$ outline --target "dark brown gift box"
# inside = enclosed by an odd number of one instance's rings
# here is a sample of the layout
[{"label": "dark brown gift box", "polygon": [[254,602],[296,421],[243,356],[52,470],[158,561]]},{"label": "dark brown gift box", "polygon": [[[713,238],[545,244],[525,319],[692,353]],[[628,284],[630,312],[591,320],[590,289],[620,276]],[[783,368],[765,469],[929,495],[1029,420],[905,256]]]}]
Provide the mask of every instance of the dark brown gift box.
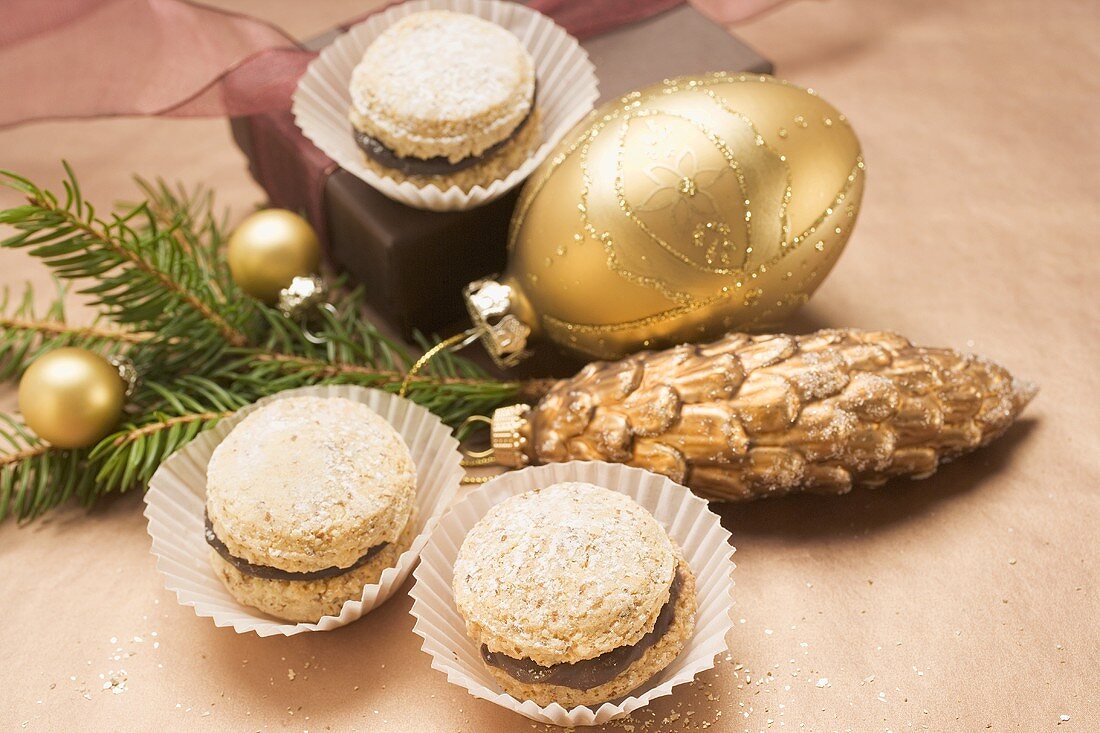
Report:
[{"label": "dark brown gift box", "polygon": [[[368,303],[396,331],[406,338],[415,330],[433,333],[465,318],[462,288],[474,279],[503,270],[508,224],[520,187],[499,199],[470,211],[441,213],[413,209],[388,198],[348,172],[338,168],[323,182],[328,254],[334,266],[363,285]],[[772,72],[771,64],[752,49],[686,5],[641,22],[625,26],[581,42],[596,68],[602,101],[668,77],[714,70]],[[264,159],[281,161],[279,175],[293,176],[307,165],[289,136],[299,131],[268,126],[263,118],[234,119],[233,136],[248,158],[256,176],[256,146],[266,146]],[[321,49],[336,36],[336,31],[307,43],[310,48]],[[301,176],[303,189],[308,185],[307,176]]]}]

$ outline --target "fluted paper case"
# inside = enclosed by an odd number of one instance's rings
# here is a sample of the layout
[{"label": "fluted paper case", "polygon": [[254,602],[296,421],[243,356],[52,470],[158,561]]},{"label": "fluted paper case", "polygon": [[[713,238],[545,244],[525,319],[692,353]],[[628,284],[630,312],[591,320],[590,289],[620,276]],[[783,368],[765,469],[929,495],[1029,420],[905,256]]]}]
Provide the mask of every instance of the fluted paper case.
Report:
[{"label": "fluted paper case", "polygon": [[[410,401],[385,392],[348,385],[330,385],[288,390],[261,400],[241,410],[200,435],[166,460],[150,480],[145,513],[159,572],[164,576],[166,589],[174,592],[180,604],[193,607],[197,615],[212,618],[216,626],[230,626],[238,633],[256,632],[259,636],[281,635],[288,636],[308,631],[326,631],[349,624],[388,600],[406,580],[438,519],[452,501],[463,474],[458,444],[448,427],[427,410]],[[206,469],[214,449],[245,416],[271,401],[296,396],[341,397],[365,404],[392,424],[408,447],[417,469],[417,534],[409,548],[398,559],[395,566],[384,570],[378,583],[364,586],[361,598],[345,602],[338,616],[325,616],[314,623],[289,623],[269,616],[256,609],[242,605],[232,597],[212,570],[204,530]]]},{"label": "fluted paper case", "polygon": [[[571,462],[528,468],[502,475],[469,494],[441,518],[423,551],[411,594],[414,600],[411,612],[416,619],[414,632],[424,639],[422,649],[432,657],[432,667],[447,674],[449,681],[466,689],[469,693],[540,722],[563,726],[596,725],[621,717],[659,697],[670,694],[675,686],[693,681],[698,674],[713,667],[715,657],[727,651],[726,635],[732,625],[730,614],[733,587],[731,534],[722,527],[718,516],[707,508],[707,502],[665,477],[637,468],[600,462]],[[581,706],[567,709],[556,703],[541,707],[531,700],[521,701],[501,691],[483,665],[476,644],[467,636],[464,623],[454,603],[452,585],[454,563],[465,536],[492,506],[515,494],[565,481],[587,482],[625,493],[651,512],[681,548],[697,580],[697,620],[694,635],[671,665],[625,698],[595,707]]]},{"label": "fluted paper case", "polygon": [[[567,132],[591,111],[598,96],[598,84],[593,66],[579,42],[547,17],[521,4],[496,0],[415,0],[394,5],[358,24],[320,53],[301,78],[291,104],[295,120],[304,135],[340,166],[390,198],[416,208],[438,211],[469,210],[498,198],[521,183],[542,162]],[[427,10],[448,10],[471,14],[500,25],[516,35],[535,61],[538,88],[536,102],[541,118],[542,142],[521,166],[485,186],[475,186],[466,193],[456,185],[442,191],[434,182],[421,186],[407,180],[399,183],[368,168],[353,137],[347,114],[351,102],[348,88],[352,73],[368,46],[386,29],[405,16]]]}]

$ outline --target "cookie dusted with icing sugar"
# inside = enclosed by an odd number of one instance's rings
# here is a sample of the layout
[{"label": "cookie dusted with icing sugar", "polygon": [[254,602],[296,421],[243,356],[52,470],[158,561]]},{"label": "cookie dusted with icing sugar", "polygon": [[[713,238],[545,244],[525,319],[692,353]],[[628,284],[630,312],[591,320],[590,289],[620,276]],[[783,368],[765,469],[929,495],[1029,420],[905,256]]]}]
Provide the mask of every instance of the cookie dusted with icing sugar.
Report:
[{"label": "cookie dusted with icing sugar", "polygon": [[623,696],[666,667],[678,655],[693,633],[696,606],[695,579],[680,551],[654,517],[626,495],[586,483],[562,483],[515,496],[492,508],[466,536],[455,564],[454,593],[457,606],[488,670],[503,688],[517,698],[569,706],[593,704]]},{"label": "cookie dusted with icing sugar", "polygon": [[349,87],[352,102],[349,112],[355,138],[369,166],[390,178],[468,189],[506,175],[521,164],[541,140],[535,100],[536,77],[533,59],[518,38],[505,28],[472,15],[447,11],[427,11],[406,16],[381,33],[370,45],[353,71]]},{"label": "cookie dusted with icing sugar", "polygon": [[341,398],[293,397],[275,400],[252,413],[235,426],[214,451],[207,469],[206,534],[216,572],[237,600],[289,621],[315,621],[325,614],[338,613],[344,601],[361,597],[363,585],[374,582],[412,542],[417,472],[407,447],[396,429],[364,404]]}]

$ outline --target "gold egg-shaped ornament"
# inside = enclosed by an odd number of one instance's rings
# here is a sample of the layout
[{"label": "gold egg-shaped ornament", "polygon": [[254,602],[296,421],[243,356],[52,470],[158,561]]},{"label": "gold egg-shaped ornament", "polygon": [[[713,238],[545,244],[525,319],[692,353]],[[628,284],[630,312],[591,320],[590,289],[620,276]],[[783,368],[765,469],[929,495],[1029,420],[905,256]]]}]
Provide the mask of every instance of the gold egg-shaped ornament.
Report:
[{"label": "gold egg-shaped ornament", "polygon": [[122,416],[127,388],[118,368],[99,355],[85,349],[70,347],[52,350],[35,360],[25,371],[19,382],[18,403],[24,422],[40,438],[55,446],[63,448],[79,448],[91,446],[110,433],[118,424]]},{"label": "gold egg-shaped ornament", "polygon": [[316,271],[320,262],[321,248],[316,232],[306,219],[292,211],[281,209],[266,209],[251,214],[240,223],[230,236],[227,248],[227,260],[233,280],[248,294],[269,304],[276,303],[282,289],[288,287],[295,276],[308,276]]},{"label": "gold egg-shaped ornament", "polygon": [[860,144],[845,116],[814,93],[766,75],[719,73],[665,80],[604,104],[566,136],[524,186],[510,227],[507,270],[497,279],[473,282],[466,291],[471,317],[486,331],[485,344],[501,364],[514,364],[528,339],[544,338],[587,358],[617,358],[643,348],[657,348],[714,337],[730,330],[771,330],[808,299],[836,263],[856,221],[865,179]]}]

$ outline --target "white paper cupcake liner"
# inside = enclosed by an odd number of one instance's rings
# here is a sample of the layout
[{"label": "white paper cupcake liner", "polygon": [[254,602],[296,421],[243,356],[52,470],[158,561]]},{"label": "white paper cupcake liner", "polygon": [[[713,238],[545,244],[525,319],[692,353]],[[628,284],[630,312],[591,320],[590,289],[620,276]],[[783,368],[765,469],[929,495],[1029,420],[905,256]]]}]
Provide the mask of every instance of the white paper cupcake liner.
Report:
[{"label": "white paper cupcake liner", "polygon": [[[578,41],[547,17],[518,3],[495,0],[415,0],[390,7],[350,29],[322,51],[299,81],[291,106],[296,122],[305,136],[338,164],[390,198],[416,208],[443,211],[466,210],[492,201],[518,185],[540,164],[565,134],[591,110],[598,97],[598,84],[593,65]],[[348,86],[354,69],[373,40],[394,22],[410,14],[427,10],[450,10],[472,14],[507,28],[521,40],[535,61],[537,76],[537,106],[540,111],[542,144],[520,167],[485,187],[476,186],[466,193],[456,186],[443,190],[434,184],[419,186],[409,181],[398,182],[374,172],[364,162],[347,117],[351,101]]]},{"label": "white paper cupcake liner", "polygon": [[[386,601],[401,586],[413,568],[432,528],[452,501],[463,474],[458,444],[449,428],[427,410],[410,401],[385,392],[348,385],[333,385],[292,389],[268,397],[242,409],[201,434],[166,460],[152,477],[145,498],[149,532],[158,570],[164,575],[166,588],[176,594],[179,604],[193,607],[198,616],[211,617],[217,627],[231,626],[238,633],[256,632],[259,636],[293,635],[307,631],[326,631],[349,624]],[[366,404],[394,427],[406,442],[417,469],[417,534],[407,551],[400,555],[395,566],[384,570],[378,583],[365,586],[361,598],[345,602],[338,616],[325,616],[315,623],[288,623],[237,602],[213,572],[204,532],[206,469],[214,449],[245,416],[269,402],[294,396],[341,397]]]},{"label": "white paper cupcake liner", "polygon": [[[432,667],[446,673],[449,681],[466,689],[473,696],[496,703],[538,722],[570,727],[599,724],[627,714],[672,691],[675,686],[692,681],[699,673],[713,667],[715,657],[727,650],[726,636],[732,625],[730,614],[733,587],[731,534],[720,525],[719,517],[708,509],[707,502],[667,478],[642,469],[600,462],[568,462],[524,469],[502,475],[469,494],[442,517],[430,536],[414,576],[412,615],[417,619],[413,631],[425,640],[421,648],[432,657]],[[650,511],[680,546],[697,580],[698,607],[695,634],[672,664],[625,699],[594,708],[583,706],[567,709],[556,703],[543,707],[530,700],[522,701],[502,692],[484,666],[475,643],[467,637],[465,625],[454,603],[452,589],[453,567],[460,547],[469,530],[496,504],[513,495],[564,481],[583,481],[622,492]]]}]

